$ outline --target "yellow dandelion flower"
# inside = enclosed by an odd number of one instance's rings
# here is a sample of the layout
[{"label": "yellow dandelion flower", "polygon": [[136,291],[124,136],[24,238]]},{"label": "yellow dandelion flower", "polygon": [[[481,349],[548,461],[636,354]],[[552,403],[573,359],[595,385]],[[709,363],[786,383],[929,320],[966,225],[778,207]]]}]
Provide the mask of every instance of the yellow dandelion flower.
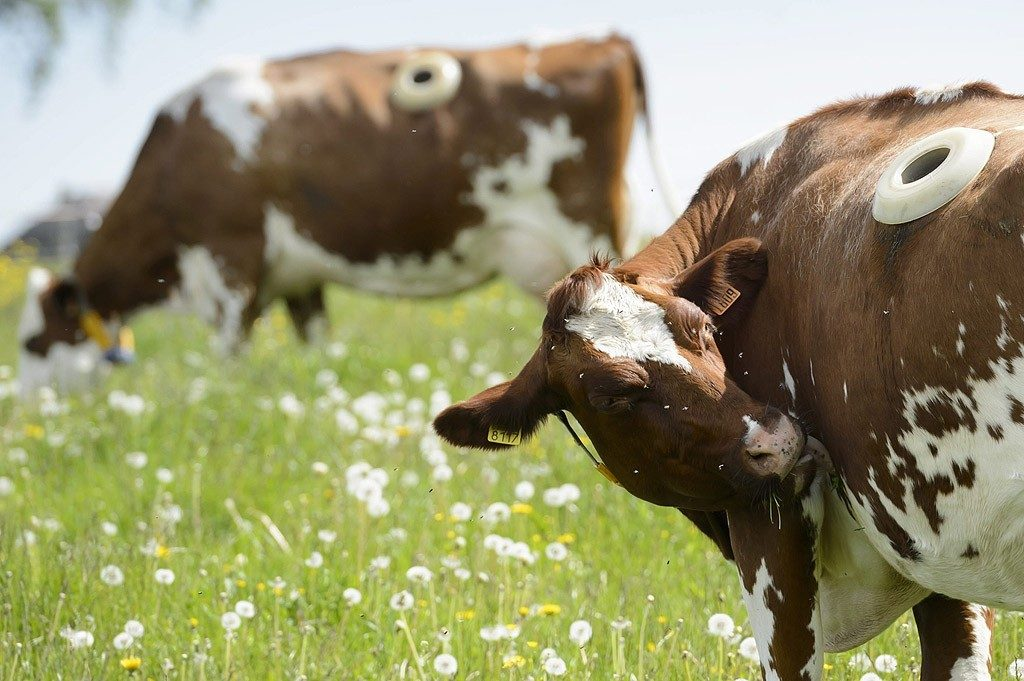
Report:
[{"label": "yellow dandelion flower", "polygon": [[434,514],[434,520],[439,522],[444,520],[445,518],[445,514],[441,512],[438,512]]},{"label": "yellow dandelion flower", "polygon": [[199,620],[195,617],[190,617],[188,621],[191,628],[196,628],[199,624]]},{"label": "yellow dandelion flower", "polygon": [[122,668],[129,672],[134,672],[140,669],[143,661],[137,657],[128,657],[120,660],[120,664]]},{"label": "yellow dandelion flower", "polygon": [[239,588],[245,588],[247,584],[246,580],[242,579],[237,579],[236,582],[236,586]]},{"label": "yellow dandelion flower", "polygon": [[24,433],[28,438],[39,440],[43,438],[45,434],[45,432],[42,426],[35,424],[26,424],[24,427]]},{"label": "yellow dandelion flower", "polygon": [[542,539],[541,535],[534,533],[531,537],[531,541],[536,544],[537,543],[541,543]]},{"label": "yellow dandelion flower", "polygon": [[404,425],[400,425],[395,428],[396,434],[400,437],[407,437],[411,432],[410,428]]},{"label": "yellow dandelion flower", "polygon": [[159,543],[154,550],[154,555],[158,558],[167,558],[171,553],[169,548]]},{"label": "yellow dandelion flower", "polygon": [[474,619],[475,615],[475,611],[470,609],[470,610],[457,611],[455,614],[456,620],[461,622],[470,620]]},{"label": "yellow dandelion flower", "polygon": [[824,663],[823,667],[825,671],[828,671],[833,669],[833,665],[828,663]]},{"label": "yellow dandelion flower", "polygon": [[660,624],[665,624],[669,621],[668,620],[667,616],[663,614],[657,616],[657,622]]},{"label": "yellow dandelion flower", "polygon": [[446,536],[448,540],[452,540],[456,537],[456,533],[452,530],[448,530],[446,534]]},{"label": "yellow dandelion flower", "polygon": [[560,614],[562,609],[560,605],[549,603],[540,606],[539,613],[544,616],[549,616],[556,615]]},{"label": "yellow dandelion flower", "polygon": [[665,540],[669,539],[670,535],[670,533],[666,530],[662,530],[660,534],[661,539]]},{"label": "yellow dandelion flower", "polygon": [[284,592],[284,588],[282,587],[274,587],[273,590],[274,595],[279,597],[283,596]]},{"label": "yellow dandelion flower", "polygon": [[518,610],[519,614],[524,617],[529,615],[529,608],[525,606],[520,606]]},{"label": "yellow dandelion flower", "polygon": [[534,641],[530,640],[532,641],[527,641],[527,646],[532,649],[535,649],[540,646],[538,641]]},{"label": "yellow dandelion flower", "polygon": [[652,641],[648,641],[646,645],[646,647],[647,651],[652,653],[656,651],[656,646],[654,642]]},{"label": "yellow dandelion flower", "polygon": [[258,582],[256,586],[257,591],[260,592],[264,592],[266,588],[266,586],[264,582]]},{"label": "yellow dandelion flower", "polygon": [[533,512],[533,508],[530,504],[518,502],[511,505],[511,512],[514,514],[518,514],[527,515]]},{"label": "yellow dandelion flower", "polygon": [[334,499],[334,488],[325,488],[323,491],[323,497],[328,500]]},{"label": "yellow dandelion flower", "polygon": [[519,668],[525,665],[526,659],[521,655],[515,654],[505,659],[502,666],[505,669]]},{"label": "yellow dandelion flower", "polygon": [[420,608],[424,608],[428,605],[428,601],[424,599],[418,599],[417,604]]},{"label": "yellow dandelion flower", "polygon": [[570,544],[574,542],[576,538],[575,534],[571,533],[565,533],[557,536],[557,541],[564,544]]},{"label": "yellow dandelion flower", "polygon": [[554,572],[560,572],[562,567],[562,563],[555,563],[552,569],[553,569]]}]

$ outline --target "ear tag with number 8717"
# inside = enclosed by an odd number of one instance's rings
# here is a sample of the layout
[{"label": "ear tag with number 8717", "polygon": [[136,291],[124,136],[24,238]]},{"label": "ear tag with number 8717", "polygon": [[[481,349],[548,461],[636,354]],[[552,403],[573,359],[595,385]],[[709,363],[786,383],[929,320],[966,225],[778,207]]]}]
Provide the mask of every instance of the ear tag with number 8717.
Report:
[{"label": "ear tag with number 8717", "polygon": [[521,431],[507,431],[491,425],[488,430],[487,439],[489,442],[513,446],[519,444],[521,440]]}]

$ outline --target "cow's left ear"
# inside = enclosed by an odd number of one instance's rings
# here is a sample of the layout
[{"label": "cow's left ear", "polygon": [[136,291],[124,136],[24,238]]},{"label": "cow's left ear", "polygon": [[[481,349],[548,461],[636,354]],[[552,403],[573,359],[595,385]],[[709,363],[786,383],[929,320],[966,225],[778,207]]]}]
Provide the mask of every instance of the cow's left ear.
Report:
[{"label": "cow's left ear", "polygon": [[678,275],[672,282],[674,294],[692,302],[714,318],[719,327],[727,326],[743,318],[750,309],[768,271],[767,257],[761,242],[754,238],[743,238],[731,241],[717,249]]},{"label": "cow's left ear", "polygon": [[558,409],[547,387],[544,359],[539,348],[531,359],[514,379],[492,387],[465,401],[446,408],[433,420],[434,429],[444,439],[454,445],[487,449],[499,449],[518,445],[532,434],[547,415]]}]

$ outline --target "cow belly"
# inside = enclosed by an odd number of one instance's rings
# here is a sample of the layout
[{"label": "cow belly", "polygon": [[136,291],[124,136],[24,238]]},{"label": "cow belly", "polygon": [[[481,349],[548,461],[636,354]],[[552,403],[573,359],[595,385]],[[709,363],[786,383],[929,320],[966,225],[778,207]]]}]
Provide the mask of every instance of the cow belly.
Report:
[{"label": "cow belly", "polygon": [[819,542],[819,589],[821,608],[823,643],[829,652],[845,651],[862,644],[879,634],[901,615],[928,595],[928,591],[897,572],[875,548],[862,530],[861,524],[850,514],[845,505],[832,490],[827,489],[824,496],[824,516]]}]

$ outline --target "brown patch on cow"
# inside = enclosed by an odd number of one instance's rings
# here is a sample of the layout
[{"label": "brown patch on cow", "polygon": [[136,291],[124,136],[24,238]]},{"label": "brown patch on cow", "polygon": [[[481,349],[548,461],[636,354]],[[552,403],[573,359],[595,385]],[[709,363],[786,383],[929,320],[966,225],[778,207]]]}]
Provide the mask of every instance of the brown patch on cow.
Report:
[{"label": "brown patch on cow", "polygon": [[1004,428],[1000,425],[996,425],[990,424],[987,426],[987,430],[991,438],[997,442],[1002,440],[1004,436]]},{"label": "brown patch on cow", "polygon": [[974,558],[980,555],[979,551],[971,544],[968,544],[966,549],[962,552],[961,557],[968,559]]},{"label": "brown patch on cow", "polygon": [[1024,425],[1024,404],[1019,399],[1012,395],[1006,395],[1011,404],[1010,415],[1014,423]]},{"label": "brown patch on cow", "polygon": [[[922,659],[921,679],[949,679],[958,661],[972,658],[974,654],[974,646],[980,633],[974,631],[977,619],[971,608],[981,607],[933,593],[913,609],[921,644]],[[994,612],[985,607],[984,625],[991,632],[994,627]],[[991,646],[988,651],[988,664],[991,669]]]}]

